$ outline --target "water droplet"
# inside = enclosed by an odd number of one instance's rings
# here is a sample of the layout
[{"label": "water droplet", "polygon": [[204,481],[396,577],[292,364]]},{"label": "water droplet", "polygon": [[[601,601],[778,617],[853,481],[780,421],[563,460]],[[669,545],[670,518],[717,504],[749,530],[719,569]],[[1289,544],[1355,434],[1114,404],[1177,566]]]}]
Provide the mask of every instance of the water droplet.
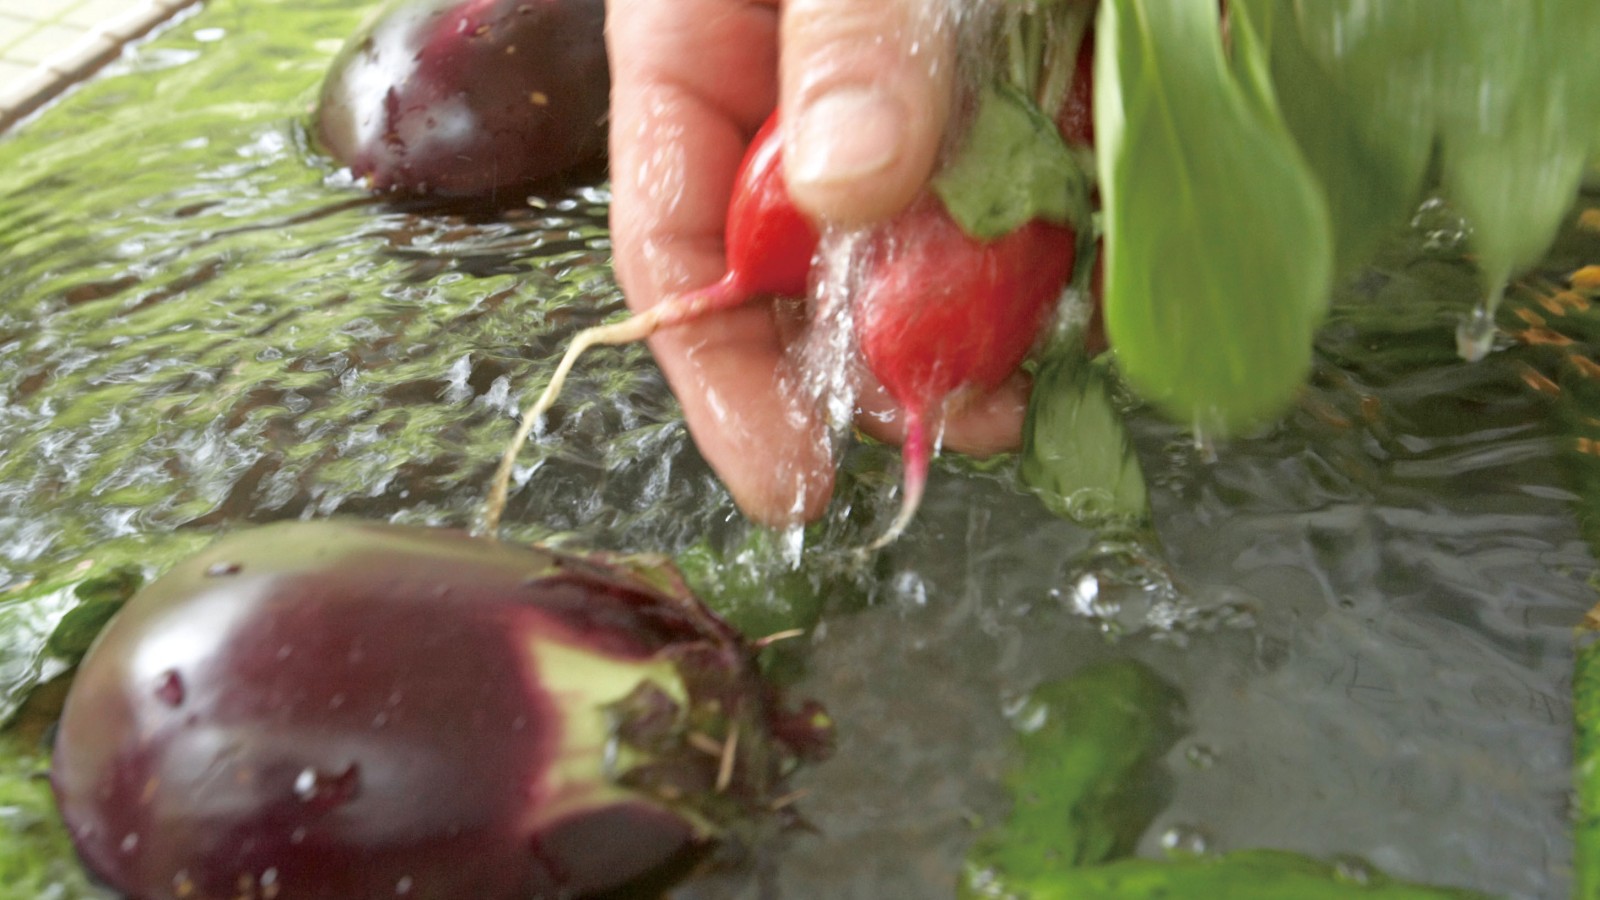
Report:
[{"label": "water droplet", "polygon": [[299,772],[294,781],[293,788],[296,798],[303,803],[324,807],[335,807],[349,802],[357,796],[360,786],[359,765],[352,763],[342,771],[330,774],[313,767],[307,767]]},{"label": "water droplet", "polygon": [[1470,237],[1471,229],[1464,218],[1454,211],[1442,198],[1434,197],[1427,200],[1421,205],[1411,221],[1411,226],[1421,237],[1423,250],[1428,253],[1440,255],[1455,255],[1461,252],[1465,243]]},{"label": "water droplet", "polygon": [[295,828],[290,835],[290,844],[295,845],[302,844],[307,836],[307,829],[302,826]]},{"label": "water droplet", "polygon": [[380,711],[373,717],[372,724],[373,729],[381,729],[387,725],[389,721],[389,714],[385,711]]},{"label": "water droplet", "polygon": [[172,888],[174,896],[180,900],[190,897],[196,892],[196,886],[187,870],[179,870],[172,878]]},{"label": "water droplet", "polygon": [[1378,873],[1371,863],[1359,857],[1348,855],[1341,855],[1334,858],[1334,873],[1337,880],[1354,885],[1365,887],[1371,885]]},{"label": "water droplet", "polygon": [[1484,358],[1492,348],[1497,331],[1492,314],[1487,305],[1480,305],[1474,309],[1472,313],[1458,324],[1456,335],[1457,354],[1465,361],[1476,362]]},{"label": "water droplet", "polygon": [[242,571],[242,565],[236,562],[220,562],[210,565],[205,571],[206,577],[222,577],[235,575]]},{"label": "water droplet", "polygon": [[1192,445],[1192,450],[1196,459],[1204,465],[1215,465],[1218,460],[1218,456],[1215,433],[1207,420],[1197,415],[1190,429]]},{"label": "water droplet", "polygon": [[1049,706],[1029,694],[1004,703],[1002,712],[1013,727],[1022,734],[1029,734],[1036,732],[1045,725],[1049,718]]},{"label": "water droplet", "polygon": [[395,888],[395,894],[399,896],[409,895],[413,887],[414,882],[412,876],[402,876],[397,882]]},{"label": "water droplet", "polygon": [[928,594],[926,585],[918,573],[911,571],[903,571],[894,579],[893,590],[895,595],[901,602],[914,607],[926,607],[928,600]]},{"label": "water droplet", "polygon": [[1217,760],[1217,753],[1214,748],[1204,744],[1195,743],[1185,749],[1185,758],[1192,767],[1202,770],[1212,768]]},{"label": "water droplet", "polygon": [[160,702],[169,707],[176,708],[184,702],[186,694],[184,684],[179,673],[173,669],[168,669],[160,675],[155,691],[155,695]]},{"label": "water droplet", "polygon": [[1172,857],[1201,856],[1208,854],[1211,849],[1210,837],[1199,827],[1188,825],[1174,825],[1160,835],[1160,846]]},{"label": "water droplet", "polygon": [[120,851],[125,855],[132,855],[137,849],[141,841],[137,832],[129,832],[123,838],[120,843]]},{"label": "water droplet", "polygon": [[276,659],[281,662],[286,660],[293,654],[294,648],[292,644],[285,644],[280,647],[276,653]]}]

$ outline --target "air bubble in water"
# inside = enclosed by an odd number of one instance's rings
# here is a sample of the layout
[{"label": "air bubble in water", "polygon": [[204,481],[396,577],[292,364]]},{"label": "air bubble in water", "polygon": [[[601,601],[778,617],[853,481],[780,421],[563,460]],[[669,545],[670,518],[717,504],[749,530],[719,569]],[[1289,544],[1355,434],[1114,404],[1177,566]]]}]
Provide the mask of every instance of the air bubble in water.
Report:
[{"label": "air bubble in water", "polygon": [[1203,856],[1211,852],[1211,842],[1209,834],[1195,825],[1173,825],[1160,835],[1160,846],[1169,856],[1176,857]]},{"label": "air bubble in water", "polygon": [[1136,633],[1152,628],[1169,633],[1187,627],[1197,619],[1198,611],[1184,599],[1163,562],[1137,541],[1106,540],[1093,545],[1075,560],[1069,570],[1072,574],[1068,589],[1062,595],[1062,602],[1074,613],[1097,623],[1103,632],[1112,636]]},{"label": "air bubble in water", "polygon": [[1214,748],[1204,744],[1196,743],[1186,748],[1184,755],[1188,763],[1195,769],[1204,770],[1213,767],[1217,760],[1217,754]]},{"label": "air bubble in water", "polygon": [[1335,877],[1338,881],[1363,887],[1371,885],[1374,881],[1378,873],[1371,863],[1359,857],[1347,855],[1342,855],[1334,859],[1334,871]]},{"label": "air bubble in water", "polygon": [[1470,234],[1470,228],[1464,219],[1451,208],[1442,198],[1434,197],[1423,202],[1412,218],[1411,226],[1421,237],[1424,251],[1435,254],[1448,255],[1460,253]]},{"label": "air bubble in water", "polygon": [[1002,705],[1002,713],[1018,732],[1024,734],[1035,733],[1048,722],[1050,710],[1048,704],[1041,702],[1031,694],[1021,696],[1008,701]]}]

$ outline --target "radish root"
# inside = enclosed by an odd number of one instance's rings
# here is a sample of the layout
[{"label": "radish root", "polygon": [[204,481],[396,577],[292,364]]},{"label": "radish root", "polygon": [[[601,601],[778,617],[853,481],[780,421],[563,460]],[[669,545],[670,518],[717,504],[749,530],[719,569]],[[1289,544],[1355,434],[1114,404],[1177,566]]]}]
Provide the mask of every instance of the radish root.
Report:
[{"label": "radish root", "polygon": [[931,439],[922,416],[914,411],[907,411],[906,432],[902,449],[903,483],[903,494],[900,508],[886,531],[863,549],[862,553],[871,553],[882,549],[898,539],[915,516],[923,497],[932,455]]},{"label": "radish root", "polygon": [[483,514],[480,533],[491,536],[496,534],[508,497],[510,481],[516,460],[531,433],[558,398],[566,380],[579,357],[589,348],[634,343],[645,340],[660,330],[697,318],[710,312],[741,305],[749,296],[741,278],[731,272],[709,287],[672,298],[622,321],[584,329],[573,338],[544,391],[522,417],[518,429],[504,452],[492,481]]}]

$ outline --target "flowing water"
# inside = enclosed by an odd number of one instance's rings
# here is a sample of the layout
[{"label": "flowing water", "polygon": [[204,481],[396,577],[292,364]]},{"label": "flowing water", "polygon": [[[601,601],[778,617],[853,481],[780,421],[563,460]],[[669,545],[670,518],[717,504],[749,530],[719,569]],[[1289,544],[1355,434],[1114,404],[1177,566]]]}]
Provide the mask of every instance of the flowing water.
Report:
[{"label": "flowing water", "polygon": [[[810,638],[800,692],[823,700],[840,723],[840,754],[801,777],[813,832],[786,837],[780,851],[683,888],[681,898],[946,898],[978,824],[1005,815],[1000,776],[1030,688],[1100,658],[1137,656],[1181,686],[1190,710],[1188,735],[1170,755],[1174,796],[1140,846],[1143,854],[1272,846],[1373,864],[1393,875],[1523,898],[1563,898],[1569,882],[1569,680],[1573,627],[1595,600],[1596,564],[1579,535],[1550,398],[1529,386],[1549,364],[1542,348],[1502,344],[1480,364],[1457,357],[1455,324],[1480,292],[1459,253],[1429,220],[1340,296],[1307,396],[1277,428],[1201,451],[1182,431],[1140,412],[1130,418],[1156,511],[1154,534],[1109,541],[1059,518],[1017,487],[1011,463],[938,462],[923,510],[904,539],[865,568],[850,553],[893,513],[894,452],[862,445],[848,451],[838,500],[823,523],[730,562],[758,578],[796,564],[813,585],[841,585]],[[374,202],[306,144],[305,117],[327,62],[361,14],[331,0],[259,5],[218,0],[0,144],[0,588],[52,570],[106,545],[133,546],[271,520],[343,515],[452,526],[470,526],[503,445],[573,332],[622,310],[610,271],[604,187],[577,183],[497,211]],[[523,453],[505,522],[508,536],[661,552],[744,546],[751,532],[697,453],[644,349],[597,350],[581,362],[546,430]],[[0,642],[7,705],[37,677],[28,656],[61,608],[14,615]],[[1553,271],[1600,259],[1600,238],[1579,234],[1565,243]]]}]

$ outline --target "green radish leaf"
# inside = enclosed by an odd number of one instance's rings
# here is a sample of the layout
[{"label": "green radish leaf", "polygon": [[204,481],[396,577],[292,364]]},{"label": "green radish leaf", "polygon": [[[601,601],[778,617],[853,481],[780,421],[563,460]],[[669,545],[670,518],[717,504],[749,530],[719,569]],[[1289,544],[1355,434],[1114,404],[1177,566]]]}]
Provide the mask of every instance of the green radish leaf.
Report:
[{"label": "green radish leaf", "polygon": [[1417,209],[1434,143],[1435,121],[1430,89],[1435,49],[1441,35],[1435,22],[1436,0],[1389,0],[1377,5],[1365,0],[1322,0],[1310,4],[1289,0],[1275,0],[1249,7],[1271,11],[1271,22],[1261,30],[1267,39],[1273,83],[1285,121],[1324,190],[1334,228],[1337,272],[1348,272],[1369,261],[1384,234],[1403,223]]},{"label": "green radish leaf", "polygon": [[[1246,73],[1261,69],[1258,61],[1229,62],[1223,50],[1216,5],[1185,0],[1106,0],[1097,25],[1095,114],[1106,251],[1105,304],[1108,332],[1121,371],[1134,388],[1168,415],[1222,432],[1260,423],[1279,413],[1292,399],[1311,366],[1311,339],[1326,310],[1330,287],[1333,241],[1326,201],[1261,80]],[[1236,57],[1262,53],[1259,40],[1235,40]],[[1239,16],[1234,27],[1249,29],[1248,19]]]},{"label": "green radish leaf", "polygon": [[1121,413],[1113,401],[1113,378],[1102,363],[1082,358],[1081,344],[1048,355],[1038,369],[1027,409],[1019,473],[1021,479],[1053,513],[1093,528],[1136,528],[1149,522],[1149,503],[1140,461],[1133,450]]},{"label": "green radish leaf", "polygon": [[1044,115],[1031,100],[1010,85],[991,85],[981,92],[973,124],[960,151],[934,179],[932,186],[964,233],[984,241],[1006,235],[1035,218],[1080,228],[1090,219],[1090,178],[1060,136],[1054,122]]},{"label": "green radish leaf", "polygon": [[1442,179],[1448,196],[1473,226],[1471,242],[1492,298],[1497,298],[1509,276],[1537,261],[1552,242],[1565,213],[1574,200],[1593,139],[1593,119],[1600,114],[1600,74],[1600,5],[1590,0],[1455,0],[1431,4],[1432,28],[1447,39],[1439,41],[1433,81],[1442,153]]}]

